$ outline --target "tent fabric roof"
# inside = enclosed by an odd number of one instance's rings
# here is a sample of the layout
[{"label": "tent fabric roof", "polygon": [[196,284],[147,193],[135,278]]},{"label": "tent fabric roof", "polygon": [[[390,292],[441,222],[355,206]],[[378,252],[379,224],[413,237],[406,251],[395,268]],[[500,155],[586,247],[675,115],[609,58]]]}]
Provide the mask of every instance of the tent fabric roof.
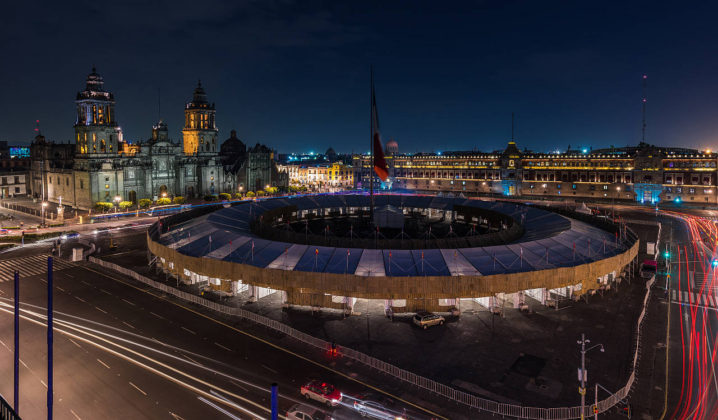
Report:
[{"label": "tent fabric roof", "polygon": [[369,195],[355,194],[338,195],[315,195],[274,198],[239,203],[173,226],[159,238],[159,243],[190,256],[218,259],[265,268],[366,276],[437,276],[486,275],[523,272],[583,264],[616,255],[625,249],[613,234],[595,226],[548,211],[511,202],[485,201],[460,197],[446,197],[415,195],[375,195],[375,205],[380,208],[390,206],[402,211],[405,207],[451,210],[457,205],[468,206],[496,211],[510,216],[524,225],[524,235],[510,244],[471,248],[388,250],[323,247],[272,241],[257,237],[250,230],[251,223],[260,218],[264,211],[294,205],[299,211],[319,208],[370,207]]}]

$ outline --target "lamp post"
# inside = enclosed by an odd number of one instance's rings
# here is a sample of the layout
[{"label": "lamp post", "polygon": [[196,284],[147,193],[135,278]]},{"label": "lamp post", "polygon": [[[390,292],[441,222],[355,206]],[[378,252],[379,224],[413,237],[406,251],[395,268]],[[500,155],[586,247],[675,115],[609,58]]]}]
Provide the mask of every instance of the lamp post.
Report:
[{"label": "lamp post", "polygon": [[586,348],[586,344],[590,343],[590,340],[586,339],[584,334],[582,332],[582,339],[576,342],[581,345],[581,367],[579,370],[578,374],[580,382],[579,392],[581,396],[581,420],[585,419],[584,411],[585,407],[586,384],[587,376],[587,372],[585,366],[585,354],[589,351],[597,347],[600,347],[600,351],[603,352],[605,351],[602,344],[597,344],[587,349]]},{"label": "lamp post", "polygon": [[620,195],[621,187],[619,186],[620,187],[616,187],[616,194],[612,197],[614,197],[612,201],[612,218],[615,222],[615,199]]},{"label": "lamp post", "polygon": [[43,201],[41,205],[42,209],[42,227],[45,227],[45,212],[48,205],[49,204],[45,201]]},{"label": "lamp post", "polygon": [[117,207],[119,207],[119,204],[121,200],[121,197],[118,195],[117,194],[114,198],[115,204],[116,202],[115,213],[117,212]]}]

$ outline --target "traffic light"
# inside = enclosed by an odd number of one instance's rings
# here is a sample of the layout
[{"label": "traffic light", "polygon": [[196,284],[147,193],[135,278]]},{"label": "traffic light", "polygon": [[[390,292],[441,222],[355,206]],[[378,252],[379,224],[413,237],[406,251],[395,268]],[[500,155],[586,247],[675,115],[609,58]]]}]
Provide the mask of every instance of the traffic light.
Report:
[{"label": "traffic light", "polygon": [[666,259],[670,258],[670,253],[667,249],[665,252],[664,250],[664,256]]},{"label": "traffic light", "polygon": [[718,259],[714,259],[711,261],[711,265],[714,267],[718,267]]}]

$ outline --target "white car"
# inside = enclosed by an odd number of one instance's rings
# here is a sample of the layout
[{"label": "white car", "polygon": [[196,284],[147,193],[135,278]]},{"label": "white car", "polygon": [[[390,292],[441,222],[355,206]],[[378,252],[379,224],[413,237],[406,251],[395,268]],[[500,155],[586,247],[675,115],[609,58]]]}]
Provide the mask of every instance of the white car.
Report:
[{"label": "white car", "polygon": [[333,385],[317,380],[312,380],[300,388],[300,394],[308,400],[312,399],[317,401],[330,407],[338,405],[342,399],[342,394]]},{"label": "white car", "polygon": [[296,404],[287,411],[286,416],[287,420],[333,420],[333,417],[332,417],[323,411],[317,408],[302,404]]}]

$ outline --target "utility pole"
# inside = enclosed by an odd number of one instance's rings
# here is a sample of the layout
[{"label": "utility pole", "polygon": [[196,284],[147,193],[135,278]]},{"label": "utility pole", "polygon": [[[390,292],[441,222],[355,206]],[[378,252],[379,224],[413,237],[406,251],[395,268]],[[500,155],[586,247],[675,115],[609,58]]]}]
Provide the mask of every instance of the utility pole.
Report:
[{"label": "utility pole", "polygon": [[642,113],[642,142],[645,142],[646,124],[646,113],[647,99],[646,95],[647,85],[647,75],[644,74],[642,77],[643,82]]},{"label": "utility pole", "polygon": [[587,372],[585,366],[585,354],[589,351],[597,347],[600,347],[600,351],[604,353],[604,348],[602,344],[597,344],[587,349],[586,348],[586,344],[590,343],[590,340],[585,338],[585,334],[582,332],[582,337],[580,341],[576,342],[581,345],[581,367],[578,372],[578,376],[580,383],[579,389],[579,393],[581,396],[581,420],[585,420],[585,402],[586,390]]}]

